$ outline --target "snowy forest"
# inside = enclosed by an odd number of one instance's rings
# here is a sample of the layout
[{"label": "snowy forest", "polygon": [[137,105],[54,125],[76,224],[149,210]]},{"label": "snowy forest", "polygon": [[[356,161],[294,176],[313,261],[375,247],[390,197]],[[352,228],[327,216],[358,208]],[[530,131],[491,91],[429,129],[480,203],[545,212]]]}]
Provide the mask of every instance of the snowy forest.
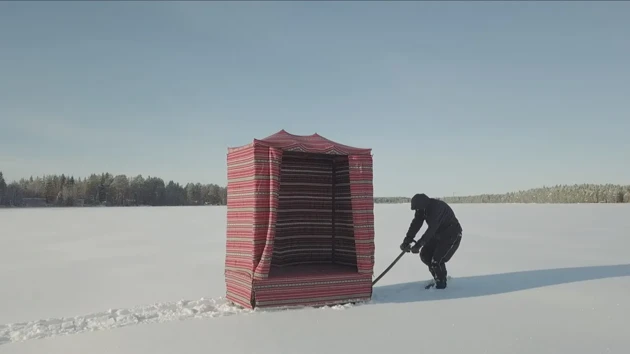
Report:
[{"label": "snowy forest", "polygon": [[576,184],[574,185],[559,185],[548,187],[537,188],[521,191],[502,194],[486,194],[470,196],[457,196],[440,198],[448,203],[630,203],[630,185],[598,184]]},{"label": "snowy forest", "polygon": [[[565,203],[630,203],[630,185],[598,184],[577,184],[573,185],[559,185],[548,187],[537,188],[502,194],[486,194],[467,196],[455,196],[438,198],[449,203]],[[410,197],[380,197],[375,199],[375,203],[409,203]]]},{"label": "snowy forest", "polygon": [[[20,207],[41,206],[171,206],[196,205],[225,205],[227,201],[227,191],[225,187],[214,184],[188,183],[184,185],[171,181],[167,183],[159,177],[152,177],[117,175],[109,173],[93,174],[86,178],[75,179],[73,176],[55,175],[24,179],[7,184],[0,170],[0,206],[16,206]],[[455,196],[439,198],[450,203],[630,203],[630,185],[596,184],[577,184],[537,188],[521,191],[502,194],[487,194],[468,196]],[[375,203],[409,203],[410,197],[375,197]]]},{"label": "snowy forest", "polygon": [[84,179],[61,175],[49,175],[41,177],[24,179],[7,184],[0,170],[0,205],[9,206],[120,206],[138,206],[142,205],[153,206],[213,205],[225,205],[227,196],[226,189],[214,184],[189,183],[184,185],[171,181],[166,184],[162,178],[149,176],[145,178],[141,175],[130,177],[123,175],[113,175],[109,173],[93,174]]}]

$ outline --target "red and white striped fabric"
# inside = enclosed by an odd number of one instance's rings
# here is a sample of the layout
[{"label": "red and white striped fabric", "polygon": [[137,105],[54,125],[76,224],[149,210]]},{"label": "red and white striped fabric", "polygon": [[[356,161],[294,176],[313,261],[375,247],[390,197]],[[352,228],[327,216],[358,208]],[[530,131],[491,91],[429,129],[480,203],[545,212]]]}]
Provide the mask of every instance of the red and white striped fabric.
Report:
[{"label": "red and white striped fabric", "polygon": [[357,148],[337,143],[315,134],[308,136],[298,136],[281,131],[264,139],[254,139],[250,144],[228,149],[227,247],[225,262],[225,275],[228,300],[247,308],[271,306],[329,304],[371,299],[374,258],[373,174],[371,149]]}]

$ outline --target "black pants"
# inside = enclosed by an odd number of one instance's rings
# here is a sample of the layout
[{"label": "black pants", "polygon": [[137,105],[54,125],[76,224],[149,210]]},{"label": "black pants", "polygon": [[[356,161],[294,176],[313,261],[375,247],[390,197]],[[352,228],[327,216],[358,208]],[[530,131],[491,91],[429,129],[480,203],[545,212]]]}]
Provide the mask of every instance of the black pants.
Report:
[{"label": "black pants", "polygon": [[433,277],[436,281],[445,282],[447,277],[446,263],[450,260],[459,247],[462,235],[462,230],[460,226],[456,224],[448,227],[442,231],[437,233],[434,238],[427,243],[420,251],[420,257],[423,263],[428,266]]}]

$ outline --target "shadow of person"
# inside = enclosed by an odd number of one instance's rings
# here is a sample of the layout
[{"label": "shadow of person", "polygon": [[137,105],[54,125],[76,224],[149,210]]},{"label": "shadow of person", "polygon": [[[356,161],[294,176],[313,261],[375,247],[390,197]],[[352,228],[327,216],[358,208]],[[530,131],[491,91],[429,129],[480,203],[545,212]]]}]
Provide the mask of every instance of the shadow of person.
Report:
[{"label": "shadow of person", "polygon": [[375,286],[371,303],[375,304],[394,303],[403,303],[444,300],[475,297],[493,295],[576,282],[618,277],[630,276],[630,264],[622,264],[618,265],[593,266],[534,270],[454,278],[450,280],[447,289],[441,290],[424,290],[425,281],[412,282],[381,286]]}]

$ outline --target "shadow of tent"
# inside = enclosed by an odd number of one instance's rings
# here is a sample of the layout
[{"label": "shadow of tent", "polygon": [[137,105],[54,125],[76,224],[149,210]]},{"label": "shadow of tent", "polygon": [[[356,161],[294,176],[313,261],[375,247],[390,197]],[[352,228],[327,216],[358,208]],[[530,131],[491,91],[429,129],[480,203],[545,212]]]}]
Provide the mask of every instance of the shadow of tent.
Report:
[{"label": "shadow of tent", "polygon": [[421,302],[475,297],[501,294],[569,283],[609,278],[630,276],[630,264],[622,264],[620,265],[595,266],[549,269],[535,270],[454,278],[449,283],[449,287],[444,290],[425,290],[423,287],[427,281],[405,283],[374,287],[372,304]]}]

